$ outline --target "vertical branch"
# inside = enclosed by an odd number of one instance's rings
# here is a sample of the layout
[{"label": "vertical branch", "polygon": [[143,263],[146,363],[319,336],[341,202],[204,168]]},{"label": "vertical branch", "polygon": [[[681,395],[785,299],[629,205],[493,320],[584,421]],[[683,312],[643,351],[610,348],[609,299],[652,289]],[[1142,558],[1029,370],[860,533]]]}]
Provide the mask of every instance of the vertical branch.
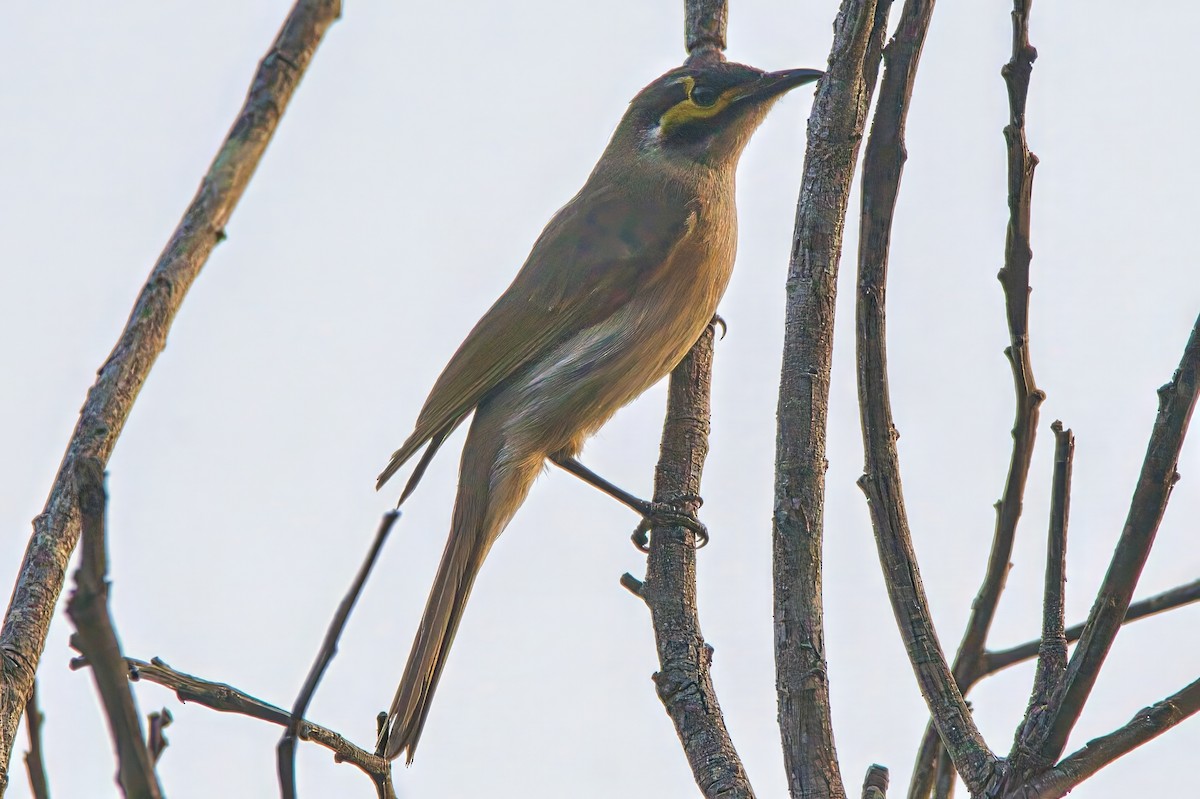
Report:
[{"label": "vertical branch", "polygon": [[[1010,59],[1001,70],[1008,90],[1009,124],[1004,128],[1007,156],[1009,222],[1007,226],[1004,264],[997,276],[1004,292],[1009,345],[1004,351],[1010,365],[1015,395],[1015,416],[1012,432],[1013,444],[1002,497],[996,504],[996,522],[986,569],[953,663],[953,673],[963,694],[987,673],[985,658],[986,639],[994,619],[1009,568],[1033,454],[1040,407],[1046,396],[1035,385],[1029,346],[1029,311],[1031,248],[1031,208],[1033,175],[1039,159],[1028,149],[1025,127],[1026,104],[1032,67],[1037,52],[1028,42],[1028,13],[1032,0],[1014,0],[1012,50]],[[926,728],[914,768],[907,799],[925,799],[932,788],[941,744],[932,722]]]},{"label": "vertical branch", "polygon": [[[656,527],[651,535],[646,580],[637,590],[651,611],[661,669],[654,676],[657,694],[670,716],[702,794],[711,799],[752,799],[754,794],[747,775],[729,736],[711,679],[712,648],[702,639],[696,604],[695,539],[692,531],[683,527]],[[663,430],[660,460],[656,469],[654,500],[665,503],[677,502],[680,496],[698,496],[704,463],[708,450],[713,332],[711,325],[670,377],[667,418]]]},{"label": "vertical branch", "polygon": [[709,58],[722,59],[726,44],[728,21],[728,0],[685,0],[685,46],[689,56],[689,60]]},{"label": "vertical branch", "polygon": [[[657,527],[651,534],[645,582],[640,582],[627,573],[621,583],[643,599],[650,610],[661,669],[653,676],[657,693],[673,723],[698,787],[710,799],[753,799],[754,792],[727,730],[711,678],[712,647],[705,642],[700,629],[696,599],[696,570],[695,535],[688,527]],[[711,324],[670,376],[667,409],[655,479],[654,502],[677,505],[683,497],[699,497],[703,469],[708,450],[714,329]],[[689,62],[722,59],[728,10],[726,0],[685,0],[685,38]]]},{"label": "vertical branch", "polygon": [[39,662],[54,608],[63,586],[67,564],[79,538],[80,524],[71,476],[76,462],[87,456],[106,463],[154,363],[164,348],[168,331],[184,297],[217,243],[224,238],[224,229],[255,170],[298,83],[328,27],[340,13],[340,0],[298,0],[256,73],[245,102],[186,212],[149,275],[117,344],[101,368],[85,402],[42,513],[36,519],[0,635],[0,796],[4,791],[15,732]]},{"label": "vertical branch", "polygon": [[1169,383],[1159,389],[1159,408],[1125,525],[1077,646],[1069,662],[1061,689],[1051,701],[1042,740],[1032,742],[1043,759],[1052,762],[1059,757],[1098,677],[1101,666],[1122,624],[1178,475],[1175,470],[1200,387],[1200,320],[1198,316],[1177,370]]},{"label": "vertical branch", "polygon": [[884,51],[885,67],[877,108],[864,159],[857,312],[858,387],[865,456],[864,476],[858,481],[867,498],[889,596],[917,680],[940,735],[956,767],[975,796],[981,794],[992,778],[998,761],[985,744],[956,685],[937,638],[919,574],[904,505],[887,378],[884,298],[891,228],[904,160],[904,126],[919,58],[933,8],[932,0],[907,0],[896,36]]},{"label": "vertical branch", "polygon": [[39,706],[36,680],[25,708],[26,727],[29,740],[29,749],[24,758],[33,799],[50,799],[50,795],[42,746],[42,725],[45,717]]},{"label": "vertical branch", "polygon": [[825,454],[837,276],[849,193],[874,83],[890,0],[844,0],[835,23],[835,36],[826,75],[819,83],[808,127],[808,141],[787,282],[786,322],[779,397],[773,527],[775,650],[779,720],[789,790],[792,797],[846,797],[846,791],[838,767],[832,729],[823,627],[822,570]]},{"label": "vertical branch", "polygon": [[71,640],[90,666],[108,720],[111,737],[118,757],[118,782],[124,796],[130,799],[158,799],[162,794],[154,769],[153,761],[144,741],[140,717],[126,675],[126,665],[109,611],[105,521],[106,502],[103,467],[97,458],[83,458],[75,463],[74,474],[79,501],[82,529],[81,562],[75,574],[76,588],[67,602],[67,614],[77,629]]},{"label": "vertical branch", "polygon": [[1067,665],[1067,645],[1065,625],[1066,550],[1075,437],[1070,429],[1064,430],[1062,423],[1056,420],[1052,426],[1056,441],[1051,502],[1051,513],[1048,536],[1043,606],[1043,621],[1039,654],[1028,718],[1034,708],[1045,704],[1061,679]]}]

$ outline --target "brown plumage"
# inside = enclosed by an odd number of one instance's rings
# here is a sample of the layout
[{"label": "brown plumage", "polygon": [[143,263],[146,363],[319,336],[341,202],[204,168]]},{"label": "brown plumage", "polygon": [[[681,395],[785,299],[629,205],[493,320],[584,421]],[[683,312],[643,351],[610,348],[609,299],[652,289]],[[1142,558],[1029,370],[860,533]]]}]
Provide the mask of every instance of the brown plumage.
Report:
[{"label": "brown plumage", "polygon": [[546,226],[517,277],[471,331],[434,385],[411,434],[379,477],[379,487],[425,445],[429,445],[399,499],[406,500],[444,439],[474,411],[463,453],[451,531],[381,742],[381,754],[392,759],[405,752],[410,763],[472,586],[486,555],[525,498],[548,456],[577,456],[585,441],[619,409],[666,375],[680,361],[711,319],[731,275],[736,244],[734,173],[741,150],[776,98],[788,89],[821,76],[811,69],[766,73],[742,65],[721,63],[676,69],[657,79],[635,97],[585,186]]}]

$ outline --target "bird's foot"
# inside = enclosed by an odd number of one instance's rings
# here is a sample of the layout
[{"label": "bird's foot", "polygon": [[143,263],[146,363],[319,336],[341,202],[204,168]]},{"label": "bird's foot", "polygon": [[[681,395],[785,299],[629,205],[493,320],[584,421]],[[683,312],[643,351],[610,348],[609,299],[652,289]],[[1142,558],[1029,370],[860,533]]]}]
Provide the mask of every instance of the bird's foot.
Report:
[{"label": "bird's foot", "polygon": [[649,503],[647,510],[631,537],[633,544],[641,551],[645,553],[649,551],[649,531],[655,527],[672,526],[683,527],[693,532],[697,550],[709,544],[710,537],[707,528],[698,518],[698,510],[704,501],[697,495],[683,495],[671,502],[661,503]]},{"label": "bird's foot", "polygon": [[720,340],[723,340],[728,331],[728,327],[724,318],[718,314],[714,314],[709,324],[715,333],[718,326],[720,327]]}]

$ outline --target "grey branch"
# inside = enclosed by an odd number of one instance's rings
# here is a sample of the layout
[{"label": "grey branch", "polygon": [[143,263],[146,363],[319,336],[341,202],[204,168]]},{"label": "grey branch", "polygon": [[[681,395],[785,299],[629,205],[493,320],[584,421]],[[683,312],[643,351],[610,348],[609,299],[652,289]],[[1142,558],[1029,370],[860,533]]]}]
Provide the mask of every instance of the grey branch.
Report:
[{"label": "grey branch", "polygon": [[[705,642],[700,629],[696,600],[696,556],[694,532],[684,527],[656,527],[651,531],[646,578],[637,592],[650,608],[661,670],[653,676],[657,693],[673,723],[700,791],[710,799],[753,799],[753,789],[728,732],[711,679],[712,648]],[[708,445],[711,375],[714,333],[711,325],[670,377],[667,416],[663,431],[660,458],[656,471],[654,500],[661,503],[674,503],[682,496],[698,496]]]},{"label": "grey branch", "polygon": [[798,203],[787,282],[786,317],[779,398],[773,520],[774,641],[780,731],[790,794],[794,797],[844,799],[846,792],[838,766],[832,727],[823,624],[822,578],[826,445],[836,287],[849,194],[876,75],[891,0],[844,0],[834,25],[835,34],[826,76],[819,82],[809,124],[806,156]]},{"label": "grey branch", "polygon": [[929,0],[907,0],[894,38],[884,51],[885,67],[876,111],[864,158],[857,308],[858,389],[865,457],[864,473],[859,483],[867,498],[887,589],[905,647],[933,720],[955,766],[974,795],[980,795],[993,778],[999,761],[986,745],[959,690],[937,638],[915,556],[903,498],[887,378],[884,303],[890,235],[905,155],[903,134],[915,73],[934,4]]},{"label": "grey branch", "polygon": [[[1130,605],[1123,621],[1125,624],[1170,610],[1191,604],[1200,600],[1200,578],[1191,582],[1136,602]],[[1037,655],[1041,641],[1037,639],[1006,649],[987,652],[984,657],[983,676],[987,676],[1008,667],[1031,659]],[[1068,643],[1078,641],[1085,627],[1081,623],[1065,629],[1065,638]]]},{"label": "grey branch", "polygon": [[1013,795],[1013,799],[1059,799],[1097,771],[1178,724],[1200,710],[1200,679],[1170,697],[1142,710],[1126,725],[1112,733],[1090,741],[1080,750],[1072,754],[1052,768],[1039,775]]},{"label": "grey branch", "polygon": [[67,603],[67,615],[77,629],[70,641],[90,667],[107,719],[118,762],[117,781],[126,799],[159,799],[163,794],[154,770],[154,761],[144,739],[141,721],[131,689],[126,678],[126,669],[108,603],[108,591],[105,518],[106,502],[103,467],[97,458],[83,457],[74,462],[75,492],[79,499],[82,533],[80,565],[75,574],[75,588]]},{"label": "grey branch", "polygon": [[[291,712],[263,701],[227,684],[210,681],[173,669],[161,659],[155,658],[148,662],[133,658],[125,658],[128,678],[133,681],[145,680],[171,689],[182,703],[193,702],[217,711],[238,714],[286,727],[291,719]],[[298,726],[298,737],[318,744],[333,752],[335,761],[354,765],[368,775],[376,784],[386,786],[379,791],[382,799],[396,799],[391,783],[391,767],[388,761],[350,742],[340,734],[303,719]],[[72,668],[78,667],[79,663],[74,661]]]},{"label": "grey branch", "polygon": [[75,463],[85,455],[106,464],[152,366],[165,345],[168,330],[186,294],[218,241],[224,237],[224,228],[245,189],[325,31],[340,13],[340,0],[298,0],[258,69],[244,104],[187,210],[150,273],[116,346],[99,370],[96,382],[89,391],[42,514],[37,517],[0,634],[0,796],[4,791],[15,732],[41,657],[54,608],[63,587],[67,563],[78,541],[80,526],[71,479]]},{"label": "grey branch", "polygon": [[1132,596],[1166,508],[1173,487],[1178,478],[1176,467],[1200,387],[1200,321],[1198,317],[1191,332],[1178,368],[1171,380],[1159,390],[1159,409],[1126,521],[1108,570],[1068,666],[1062,688],[1052,700],[1042,754],[1052,761],[1059,757],[1097,679],[1104,660],[1125,618]]},{"label": "grey branch", "polygon": [[25,707],[26,728],[29,741],[29,748],[24,759],[33,799],[50,799],[50,794],[42,746],[42,725],[44,721],[44,715],[39,706],[36,680]]},{"label": "grey branch", "polygon": [[[371,546],[348,592],[341,602],[328,629],[317,657],[295,701],[284,733],[277,747],[277,766],[282,796],[286,799],[296,799],[295,757],[296,747],[303,718],[319,683],[337,651],[338,642],[361,593],[393,526],[400,516],[400,510],[394,509],[384,514]],[[386,780],[379,774],[369,772],[381,797],[387,796],[384,789],[391,786],[390,763],[385,760],[387,767]]]},{"label": "grey branch", "polygon": [[[1031,71],[1036,52],[1028,43],[1028,6],[1017,0],[1013,17],[1013,45],[1010,60],[1002,70],[1008,91],[1009,122],[1004,131],[1007,148],[1009,220],[1007,226],[1004,265],[998,275],[1004,294],[1009,343],[1004,351],[1011,368],[1015,397],[1015,418],[1012,431],[1013,445],[1002,498],[997,502],[995,527],[985,573],[954,660],[953,671],[960,691],[965,695],[984,674],[983,661],[987,639],[1008,572],[1034,448],[1040,407],[1046,396],[1035,384],[1029,345],[1029,310],[1031,249],[1030,240],[1032,185],[1037,158],[1028,148],[1025,130],[1025,109]],[[925,799],[932,791],[941,744],[932,722],[927,727],[920,745],[907,799]],[[939,799],[948,799],[950,791],[938,794]]]}]

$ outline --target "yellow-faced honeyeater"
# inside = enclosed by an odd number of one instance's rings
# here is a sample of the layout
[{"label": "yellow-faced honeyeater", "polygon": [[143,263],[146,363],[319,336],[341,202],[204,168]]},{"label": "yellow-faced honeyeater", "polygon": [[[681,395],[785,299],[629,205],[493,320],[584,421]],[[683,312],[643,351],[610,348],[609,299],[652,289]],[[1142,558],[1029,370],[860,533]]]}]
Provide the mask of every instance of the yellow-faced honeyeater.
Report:
[{"label": "yellow-faced honeyeater", "polygon": [[473,583],[490,548],[518,509],[547,459],[599,486],[647,516],[653,507],[598,478],[575,459],[586,440],[619,409],[671,372],[711,321],[731,275],[736,247],[735,172],[741,152],[775,101],[790,89],[817,80],[822,72],[805,69],[765,72],[732,62],[686,65],[657,78],[634,97],[584,187],[547,224],[517,276],[467,336],[434,385],[409,436],[378,478],[380,487],[418,451],[426,448],[399,500],[407,498],[441,444],[469,415],[474,414],[462,453],[459,486],[449,538],[380,743],[380,753],[390,759],[405,753],[410,763]]}]

